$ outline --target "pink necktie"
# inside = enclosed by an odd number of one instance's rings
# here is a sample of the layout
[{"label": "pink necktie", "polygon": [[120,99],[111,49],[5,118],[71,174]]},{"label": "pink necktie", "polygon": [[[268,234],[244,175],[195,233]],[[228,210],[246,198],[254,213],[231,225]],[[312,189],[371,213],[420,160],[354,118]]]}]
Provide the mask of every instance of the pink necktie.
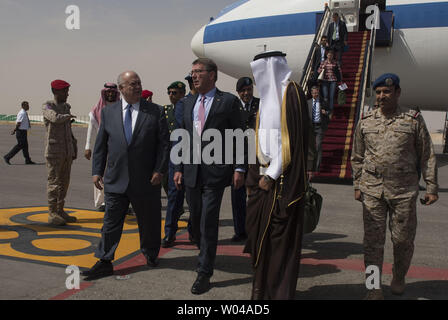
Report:
[{"label": "pink necktie", "polygon": [[201,135],[203,129],[205,124],[205,105],[204,107],[205,96],[202,96],[198,112],[198,118],[200,122],[199,135]]}]

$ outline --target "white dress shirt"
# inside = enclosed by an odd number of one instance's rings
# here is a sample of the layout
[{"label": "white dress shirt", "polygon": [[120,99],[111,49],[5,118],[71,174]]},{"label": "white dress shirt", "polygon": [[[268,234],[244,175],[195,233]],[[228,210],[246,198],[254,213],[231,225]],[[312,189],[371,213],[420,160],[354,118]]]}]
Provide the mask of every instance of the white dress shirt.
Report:
[{"label": "white dress shirt", "polygon": [[193,124],[195,129],[199,132],[200,123],[198,113],[199,115],[199,109],[201,102],[202,97],[205,96],[204,104],[205,110],[205,118],[204,120],[206,121],[213,102],[215,94],[216,94],[216,88],[214,88],[208,92],[204,95],[200,94],[199,93],[198,98],[193,109]]},{"label": "white dress shirt", "polygon": [[17,115],[16,122],[17,123],[19,123],[20,121],[21,124],[18,129],[21,130],[28,130],[30,129],[30,125],[29,120],[27,113],[24,109],[21,109]]}]

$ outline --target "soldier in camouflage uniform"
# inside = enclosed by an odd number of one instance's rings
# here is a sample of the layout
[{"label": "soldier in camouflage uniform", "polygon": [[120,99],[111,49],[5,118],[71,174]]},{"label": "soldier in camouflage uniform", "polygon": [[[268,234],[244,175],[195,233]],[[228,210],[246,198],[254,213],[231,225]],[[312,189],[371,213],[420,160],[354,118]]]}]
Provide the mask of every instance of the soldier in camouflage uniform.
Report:
[{"label": "soldier in camouflage uniform", "polygon": [[70,84],[62,80],[55,80],[51,84],[54,100],[48,101],[43,104],[43,109],[44,123],[46,128],[45,149],[45,154],[48,172],[48,180],[47,191],[49,207],[49,214],[48,223],[56,225],[64,225],[69,222],[76,222],[76,218],[69,215],[63,210],[70,179],[70,173],[72,162],[77,156],[77,142],[73,135],[71,127],[71,120],[76,117],[70,113],[70,105],[66,103]]},{"label": "soldier in camouflage uniform", "polygon": [[[432,142],[423,118],[419,111],[398,106],[398,100],[401,92],[398,75],[386,74],[379,77],[372,86],[375,91],[378,108],[366,113],[359,122],[356,128],[351,159],[354,179],[355,199],[363,202],[364,238],[364,260],[366,268],[371,265],[377,266],[381,274],[386,232],[386,219],[389,212],[389,224],[394,252],[393,279],[391,283],[392,294],[402,295],[405,288],[405,276],[410,266],[413,255],[417,221],[416,212],[416,203],[419,189],[418,168],[419,166],[426,184],[425,205],[429,205],[438,200],[437,166]],[[382,289],[368,290],[367,299],[383,299]]]}]

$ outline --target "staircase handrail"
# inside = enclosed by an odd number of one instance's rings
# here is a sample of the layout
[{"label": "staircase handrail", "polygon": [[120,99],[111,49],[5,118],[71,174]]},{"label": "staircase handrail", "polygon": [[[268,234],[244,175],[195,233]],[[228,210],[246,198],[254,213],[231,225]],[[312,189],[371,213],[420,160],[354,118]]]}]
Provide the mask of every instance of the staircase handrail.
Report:
[{"label": "staircase handrail", "polygon": [[313,69],[312,71],[314,56],[317,48],[316,44],[320,43],[322,37],[327,29],[330,19],[331,15],[330,10],[326,3],[323,16],[321,20],[317,31],[314,38],[306,61],[302,70],[302,76],[300,81],[300,85],[303,89],[306,95],[308,92],[307,84],[312,74]]},{"label": "staircase handrail", "polygon": [[[370,36],[369,44],[366,53],[365,66],[363,70],[363,74],[362,81],[360,85],[361,90],[360,91],[361,97],[359,107],[357,108],[357,112],[355,118],[355,124],[356,124],[360,116],[364,113],[366,92],[366,88],[368,87],[370,88],[372,73],[372,69],[375,49],[376,35],[376,18],[379,17],[379,14],[374,16],[374,18],[372,22],[372,26]],[[378,11],[374,12],[379,12],[378,4],[375,4]]]}]

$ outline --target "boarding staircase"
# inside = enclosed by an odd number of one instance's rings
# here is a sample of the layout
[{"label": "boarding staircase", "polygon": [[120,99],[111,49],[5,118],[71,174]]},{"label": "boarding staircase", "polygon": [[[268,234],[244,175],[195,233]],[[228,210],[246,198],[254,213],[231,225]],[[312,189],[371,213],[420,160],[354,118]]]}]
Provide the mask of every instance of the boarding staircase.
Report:
[{"label": "boarding staircase", "polygon": [[[342,68],[343,80],[349,88],[345,90],[346,96],[346,103],[342,105],[337,104],[338,90],[337,88],[335,94],[333,115],[322,143],[322,159],[319,172],[314,172],[314,180],[325,179],[352,179],[352,173],[350,160],[353,142],[354,131],[364,105],[365,95],[370,82],[370,78],[373,53],[375,45],[376,32],[374,28],[372,30],[355,32],[349,32],[348,37],[348,42],[349,50],[343,54],[342,61]],[[312,58],[316,47],[313,42],[307,62],[303,70],[301,84],[307,94],[311,80],[311,75],[309,66],[312,62]],[[326,21],[328,8],[326,8],[318,31],[316,34],[315,43],[320,43],[320,35],[324,34],[321,29],[325,30],[328,25],[329,21]]]}]

